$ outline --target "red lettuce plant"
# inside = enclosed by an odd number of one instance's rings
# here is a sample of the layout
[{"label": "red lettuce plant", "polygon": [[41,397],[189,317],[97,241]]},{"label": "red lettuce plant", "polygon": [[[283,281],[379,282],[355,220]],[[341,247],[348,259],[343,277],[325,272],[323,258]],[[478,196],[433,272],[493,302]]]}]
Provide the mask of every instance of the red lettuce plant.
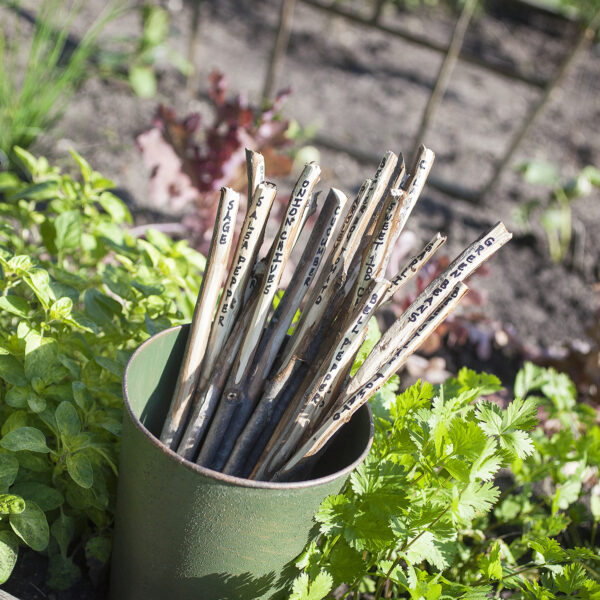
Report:
[{"label": "red lettuce plant", "polygon": [[226,185],[243,192],[245,188],[245,147],[264,153],[268,177],[287,175],[292,168],[292,159],[279,151],[291,142],[286,133],[290,122],[281,118],[278,111],[290,91],[281,91],[271,105],[259,108],[250,105],[242,93],[231,100],[227,98],[227,80],[221,72],[213,71],[209,77],[209,97],[214,113],[213,123],[207,126],[199,114],[193,113],[182,119],[171,109],[161,104],[154,119],[154,127],[137,138],[145,163],[151,172],[150,199],[154,206],[179,211],[193,201],[198,210],[186,218],[186,223],[191,227],[193,236],[202,250],[211,231],[220,188]]}]

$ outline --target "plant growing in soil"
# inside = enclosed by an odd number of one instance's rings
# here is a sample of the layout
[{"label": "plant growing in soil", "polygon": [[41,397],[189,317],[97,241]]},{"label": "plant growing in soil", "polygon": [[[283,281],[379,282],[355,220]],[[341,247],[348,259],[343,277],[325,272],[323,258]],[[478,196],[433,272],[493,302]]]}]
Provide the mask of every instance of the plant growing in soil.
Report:
[{"label": "plant growing in soil", "polygon": [[153,97],[157,91],[157,81],[156,66],[160,63],[165,62],[169,63],[179,70],[182,74],[187,75],[191,72],[191,66],[187,60],[169,46],[168,42],[170,23],[170,17],[168,11],[159,5],[145,4],[139,9],[142,22],[142,35],[131,44],[130,37],[123,41],[123,50],[116,50],[105,48],[100,50],[98,54],[98,60],[101,71],[108,75],[119,75],[126,72],[128,82],[136,95],[143,98]]},{"label": "plant growing in soil", "polygon": [[[119,13],[110,3],[74,48],[68,33],[76,13],[72,6],[68,6],[61,0],[43,0],[38,5],[32,36],[16,28],[9,31],[6,25],[0,28],[0,165],[7,166],[8,160],[13,158],[11,151],[14,146],[28,147],[44,131],[51,127],[63,113],[71,96],[86,76],[90,58],[95,49],[97,37],[106,23]],[[25,66],[18,61],[23,47],[29,48]],[[19,11],[19,2],[14,5]]]},{"label": "plant growing in soil", "polygon": [[32,183],[26,183],[11,173],[0,173],[2,225],[0,229],[0,423],[0,582],[8,578],[15,563],[19,544],[49,555],[50,586],[64,590],[80,577],[80,566],[86,558],[94,579],[109,559],[122,405],[121,376],[130,352],[154,332],[190,319],[205,259],[183,242],[175,242],[151,229],[144,239],[132,237],[125,228],[132,218],[123,202],[109,191],[113,185],[74,152],[82,182],[49,166],[47,161],[17,148],[15,152]]},{"label": "plant growing in soil", "polygon": [[154,128],[137,138],[146,165],[151,172],[150,197],[155,206],[183,207],[191,201],[197,204],[197,213],[187,220],[203,250],[209,241],[215,218],[220,188],[226,185],[240,191],[246,189],[245,147],[260,151],[265,157],[269,178],[289,174],[293,159],[279,151],[291,143],[286,133],[290,124],[278,113],[289,91],[280,92],[272,105],[264,107],[250,106],[242,94],[232,99],[227,98],[227,80],[221,72],[213,71],[210,76],[209,97],[215,118],[211,124],[205,124],[199,114],[193,113],[182,119],[178,118],[174,111],[164,106],[160,106],[155,117]]},{"label": "plant growing in soil", "polygon": [[[515,399],[502,410],[499,404],[500,383],[496,377],[463,369],[456,377],[437,387],[419,382],[398,396],[390,383],[372,402],[376,420],[376,437],[369,459],[352,475],[345,491],[324,501],[316,517],[320,530],[297,564],[303,572],[293,584],[293,600],[330,598],[337,587],[336,598],[459,598],[463,599],[508,598],[516,599],[597,598],[600,594],[596,537],[600,508],[600,488],[597,477],[600,454],[600,431],[592,408],[577,403],[574,385],[565,375],[527,363],[517,376],[514,388]],[[543,423],[532,431],[538,420],[538,410]]]},{"label": "plant growing in soil", "polygon": [[565,260],[571,248],[573,229],[571,203],[578,198],[589,196],[592,192],[594,187],[600,188],[600,170],[592,166],[587,166],[573,177],[566,180],[561,179],[558,169],[553,165],[540,161],[530,161],[522,164],[519,168],[525,181],[532,184],[550,188],[550,192],[540,198],[523,203],[515,212],[516,217],[525,231],[530,230],[533,223],[538,221],[544,230],[546,235],[551,259],[557,263]]}]

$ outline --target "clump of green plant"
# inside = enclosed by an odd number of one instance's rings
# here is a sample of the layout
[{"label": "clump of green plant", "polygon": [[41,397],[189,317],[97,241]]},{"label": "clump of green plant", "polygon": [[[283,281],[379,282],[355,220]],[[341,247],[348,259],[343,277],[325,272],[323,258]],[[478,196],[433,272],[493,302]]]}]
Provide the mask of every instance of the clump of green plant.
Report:
[{"label": "clump of green plant", "polygon": [[142,35],[131,44],[129,37],[124,42],[124,48],[120,50],[102,49],[98,54],[101,71],[111,75],[125,72],[130,85],[136,95],[143,98],[153,97],[157,91],[157,84],[156,65],[161,62],[169,62],[183,74],[188,76],[191,71],[191,65],[186,59],[169,46],[168,41],[170,26],[170,19],[168,11],[159,5],[151,4],[144,4],[140,9],[142,24]]},{"label": "clump of green plant", "polygon": [[[119,13],[110,3],[74,48],[69,37],[69,31],[77,12],[76,6],[69,5],[62,0],[42,0],[38,7],[32,35],[17,28],[8,30],[8,20],[0,29],[0,164],[8,165],[13,146],[28,147],[44,131],[53,125],[63,114],[72,95],[89,71],[89,60],[95,49],[97,38],[104,25]],[[25,47],[27,56],[25,66],[19,62]],[[19,2],[12,2],[13,7],[18,12]]]},{"label": "clump of green plant", "polygon": [[[373,400],[376,428],[374,447],[366,462],[352,475],[345,491],[324,501],[316,517],[320,533],[308,546],[297,565],[304,571],[293,584],[293,600],[314,600],[335,598],[387,598],[483,600],[489,598],[548,600],[563,598],[600,598],[600,576],[597,570],[596,528],[600,512],[600,488],[597,483],[597,469],[600,458],[600,429],[595,423],[595,411],[576,402],[574,386],[566,376],[528,363],[516,378],[514,399],[504,410],[496,402],[482,399],[501,390],[497,377],[465,370],[439,387],[419,382],[398,396],[389,387]],[[545,425],[529,433],[538,423],[538,409],[546,416]]]},{"label": "clump of green plant", "polygon": [[73,152],[83,180],[76,180],[21,149],[14,150],[32,183],[22,182],[14,173],[0,173],[1,214],[0,239],[0,577],[0,583],[8,579],[17,558],[19,544],[49,555],[50,586],[67,589],[80,577],[80,567],[86,559],[93,579],[109,559],[122,406],[121,383],[123,368],[131,352],[152,333],[191,318],[205,259],[182,241],[176,243],[157,231],[148,230],[145,239],[132,237],[125,228],[132,218],[123,202],[109,191],[113,184],[92,169],[86,161]]},{"label": "clump of green plant", "polygon": [[541,161],[529,161],[522,164],[519,168],[524,180],[528,183],[545,187],[550,190],[545,196],[528,201],[519,206],[514,215],[524,231],[530,231],[533,223],[539,221],[546,234],[550,254],[554,262],[562,262],[568,255],[571,245],[573,229],[571,203],[578,198],[589,196],[594,187],[600,188],[600,170],[592,166],[587,166],[573,177],[566,180],[562,179],[557,169],[554,165]]}]

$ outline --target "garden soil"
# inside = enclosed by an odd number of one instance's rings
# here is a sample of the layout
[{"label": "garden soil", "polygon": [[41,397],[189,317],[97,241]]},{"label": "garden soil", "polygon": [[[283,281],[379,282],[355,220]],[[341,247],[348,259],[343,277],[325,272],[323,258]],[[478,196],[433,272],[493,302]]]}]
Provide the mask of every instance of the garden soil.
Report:
[{"label": "garden soil", "polygon": [[[427,187],[408,224],[417,248],[439,230],[448,236],[447,253],[452,256],[498,220],[503,220],[516,236],[490,263],[489,275],[473,280],[473,286],[486,291],[489,301],[477,310],[508,328],[523,342],[547,347],[584,339],[596,305],[593,286],[599,279],[600,239],[599,191],[572,204],[576,251],[565,264],[551,262],[542,228],[538,226],[527,232],[520,229],[514,215],[520,205],[549,192],[523,183],[514,166],[534,157],[556,163],[565,179],[587,165],[600,165],[600,45],[585,50],[519,150],[514,161],[491,193],[476,203],[453,198]],[[180,116],[196,110],[210,119],[206,95],[208,75],[215,67],[228,77],[231,92],[244,92],[252,103],[259,99],[278,16],[278,1],[207,1],[202,2],[196,83],[192,91],[186,90],[185,79],[168,68],[160,69],[159,94],[153,99],[134,98],[125,82],[95,77],[84,84],[55,130],[42,137],[33,150],[64,166],[69,165],[68,148],[75,148],[99,171],[116,182],[120,192],[142,221],[180,222],[181,215],[168,206],[151,204],[148,195],[148,175],[136,144],[136,136],[150,128],[159,101],[174,107]],[[277,81],[277,88],[291,87],[292,93],[283,110],[283,115],[318,130],[319,135],[368,154],[381,154],[389,149],[411,158],[413,140],[442,56],[387,34],[320,13],[298,2],[289,49]],[[540,91],[460,61],[456,69],[445,98],[424,142],[437,153],[433,176],[474,190],[482,187]],[[465,47],[493,62],[513,66],[537,76],[550,77],[576,35],[576,24],[504,3],[476,16],[467,34]],[[18,563],[16,575],[2,588],[24,600],[101,599],[103,594],[86,585],[64,594],[44,588],[44,561],[30,555]],[[320,146],[323,184],[354,192],[363,178],[374,172],[374,164]],[[444,44],[452,32],[453,17],[440,8],[418,13],[398,12],[392,5],[383,14],[384,21]],[[172,45],[183,54],[187,53],[191,6],[172,0]],[[133,13],[111,24],[102,41],[109,47],[116,36],[139,36],[139,18]],[[89,0],[75,24],[75,34],[101,9],[104,0]],[[292,177],[278,183],[283,193],[291,189]],[[355,5],[360,11],[369,9],[367,1]]]}]

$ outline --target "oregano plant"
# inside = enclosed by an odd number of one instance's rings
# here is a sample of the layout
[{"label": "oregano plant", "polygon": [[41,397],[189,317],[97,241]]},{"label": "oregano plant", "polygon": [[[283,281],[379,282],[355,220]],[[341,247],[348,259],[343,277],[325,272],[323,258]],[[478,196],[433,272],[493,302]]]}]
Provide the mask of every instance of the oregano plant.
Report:
[{"label": "oregano plant", "polygon": [[0,546],[0,583],[9,578],[21,545],[49,555],[50,586],[66,589],[79,578],[84,556],[94,578],[109,559],[116,482],[122,401],[121,378],[128,356],[148,335],[191,318],[205,259],[183,242],[175,242],[157,231],[148,230],[144,238],[130,236],[127,227],[132,220],[126,205],[110,191],[114,184],[93,170],[81,156],[72,153],[80,175],[76,179],[49,166],[48,162],[17,148],[15,152],[31,180],[25,182],[9,172],[0,173],[1,214],[0,239]]}]

